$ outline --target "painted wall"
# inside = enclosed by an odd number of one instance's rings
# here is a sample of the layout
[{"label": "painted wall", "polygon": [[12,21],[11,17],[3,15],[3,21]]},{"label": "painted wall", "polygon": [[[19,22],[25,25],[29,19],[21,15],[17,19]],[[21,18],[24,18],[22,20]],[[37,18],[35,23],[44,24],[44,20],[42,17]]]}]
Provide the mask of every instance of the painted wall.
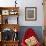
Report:
[{"label": "painted wall", "polygon": [[[44,1],[40,0],[32,0],[34,1],[30,0],[20,0],[22,1],[18,0],[17,1],[18,4],[16,5],[19,6],[19,16],[20,14],[19,19],[19,24],[22,26],[43,26],[44,22],[43,24],[43,17],[44,19],[43,13],[43,9],[42,2]],[[25,21],[25,7],[37,7],[37,21]],[[16,6],[15,5],[14,1],[16,0],[0,0],[0,6],[2,7],[6,6],[5,7],[9,6],[8,7],[12,6]],[[15,22],[15,21],[16,20],[12,21]],[[12,18],[12,17],[11,16],[11,18]],[[9,18],[9,20],[10,20],[10,19]]]},{"label": "painted wall", "polygon": [[[44,24],[43,20],[44,22],[43,9],[42,2],[44,1],[40,0],[17,0],[17,4],[18,2],[17,6],[19,6],[19,16],[20,14],[19,18],[19,22],[20,26],[34,26],[30,28],[36,29],[35,30],[35,31],[37,34],[41,42],[43,41],[42,37],[43,39],[43,33],[42,35],[43,31],[41,26],[45,25]],[[25,21],[25,7],[37,7],[37,21]],[[3,6],[8,7],[13,6],[11,7],[15,6],[15,3],[14,2],[15,0],[0,0],[0,7],[5,7]],[[20,32],[20,41],[21,39],[23,34],[25,30],[26,29],[30,27],[21,27]],[[10,19],[8,20],[10,24],[10,20],[11,22],[15,23],[16,21],[14,16],[13,19],[14,17],[13,22],[12,19],[11,21],[12,17],[7,17]],[[22,34],[22,35],[21,36],[21,34]]]},{"label": "painted wall", "polygon": [[46,28],[46,0],[44,0],[44,6],[43,4],[44,8],[44,25]]}]

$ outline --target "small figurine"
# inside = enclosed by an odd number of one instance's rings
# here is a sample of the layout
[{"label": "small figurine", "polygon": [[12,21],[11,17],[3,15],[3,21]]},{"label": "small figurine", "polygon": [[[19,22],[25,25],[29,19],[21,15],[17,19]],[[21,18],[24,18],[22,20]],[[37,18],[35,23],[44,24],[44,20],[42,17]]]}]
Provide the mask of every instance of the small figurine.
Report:
[{"label": "small figurine", "polygon": [[18,0],[15,0],[15,8],[17,3],[16,1]]}]

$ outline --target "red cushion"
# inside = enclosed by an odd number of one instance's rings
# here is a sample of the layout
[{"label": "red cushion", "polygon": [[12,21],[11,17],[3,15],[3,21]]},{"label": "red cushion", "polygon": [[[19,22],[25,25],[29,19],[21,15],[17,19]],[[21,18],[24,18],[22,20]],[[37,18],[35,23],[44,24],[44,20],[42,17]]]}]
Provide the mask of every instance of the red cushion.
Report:
[{"label": "red cushion", "polygon": [[26,46],[25,39],[29,39],[27,38],[34,36],[36,37],[37,36],[33,29],[32,28],[28,28],[30,29],[27,29],[22,40],[22,46]]}]

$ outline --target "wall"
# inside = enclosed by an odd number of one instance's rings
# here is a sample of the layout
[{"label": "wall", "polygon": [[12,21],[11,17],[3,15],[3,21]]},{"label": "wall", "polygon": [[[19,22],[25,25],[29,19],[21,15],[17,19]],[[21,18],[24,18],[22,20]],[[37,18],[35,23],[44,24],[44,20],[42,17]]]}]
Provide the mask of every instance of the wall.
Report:
[{"label": "wall", "polygon": [[[25,1],[27,0],[23,1],[23,3],[21,3],[21,8],[19,8],[23,10],[20,11],[20,18],[19,19],[22,26],[24,25],[25,27],[25,25],[28,26],[42,26],[43,24],[43,11],[42,0],[32,0],[34,1],[30,0]],[[23,7],[37,7],[37,21],[25,21],[25,8]],[[24,2],[24,6],[23,4]],[[20,19],[21,17],[21,21]],[[22,13],[21,14],[21,12],[22,12]],[[22,20],[23,20],[23,21],[22,22]],[[22,25],[22,23],[23,23],[23,24]]]},{"label": "wall", "polygon": [[44,6],[43,4],[44,8],[44,25],[46,28],[46,0],[44,0]]},{"label": "wall", "polygon": [[[18,0],[17,1],[18,4],[16,5],[19,6],[19,16],[20,14],[19,18],[19,22],[20,26],[24,26],[20,28],[20,36],[21,36],[20,39],[20,41],[22,37],[24,30],[25,32],[25,29],[29,28],[27,27],[23,27],[26,26],[34,26],[30,28],[36,29],[35,30],[35,31],[37,34],[41,42],[43,41],[43,32],[42,28],[43,30],[42,26],[44,26],[44,19],[43,12],[43,8],[42,4],[43,0],[20,0],[22,1]],[[25,7],[37,7],[37,21],[25,21]],[[13,6],[11,7],[15,6],[15,5],[14,1],[16,0],[12,1],[14,0],[0,0],[0,7],[5,7],[3,6],[8,7]],[[12,17],[9,17],[10,22],[9,20],[10,23]],[[13,21],[14,20],[13,22],[15,23],[15,19],[14,21],[15,17],[14,17]],[[21,35],[21,34],[22,34],[22,35]]]},{"label": "wall", "polygon": [[[42,2],[44,1],[40,0],[32,0],[34,1],[30,0],[20,0],[22,1],[18,0],[17,1],[18,4],[16,5],[19,6],[20,10],[19,8],[19,16],[20,14],[19,19],[19,24],[22,26],[43,26],[44,22],[43,24],[43,16],[44,18],[43,13],[43,9]],[[25,7],[37,7],[37,21],[25,21]],[[0,0],[0,6],[2,7],[6,6],[5,7],[9,6],[7,7],[11,6],[15,6],[15,5],[14,1],[16,0],[12,1],[14,0],[8,0],[10,1],[6,0]],[[9,18],[9,20],[10,20],[10,19]]]}]

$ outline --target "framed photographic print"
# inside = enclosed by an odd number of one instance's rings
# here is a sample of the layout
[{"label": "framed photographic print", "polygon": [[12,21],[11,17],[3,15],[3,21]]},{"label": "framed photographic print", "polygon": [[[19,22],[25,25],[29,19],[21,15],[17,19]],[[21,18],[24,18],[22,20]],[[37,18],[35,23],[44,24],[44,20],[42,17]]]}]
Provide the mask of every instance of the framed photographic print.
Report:
[{"label": "framed photographic print", "polygon": [[35,7],[26,7],[25,10],[25,20],[29,21],[33,21],[37,20],[37,8]]},{"label": "framed photographic print", "polygon": [[9,10],[2,10],[2,15],[9,15]]}]

